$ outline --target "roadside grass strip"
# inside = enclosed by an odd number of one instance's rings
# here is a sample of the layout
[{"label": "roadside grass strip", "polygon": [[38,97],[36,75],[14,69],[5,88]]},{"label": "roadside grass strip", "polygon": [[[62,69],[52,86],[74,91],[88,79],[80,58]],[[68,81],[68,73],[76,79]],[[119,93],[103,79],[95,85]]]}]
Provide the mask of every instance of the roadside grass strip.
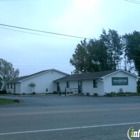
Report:
[{"label": "roadside grass strip", "polygon": [[0,105],[8,104],[19,103],[23,101],[18,100],[14,99],[16,100],[12,99],[6,99],[0,98]]}]

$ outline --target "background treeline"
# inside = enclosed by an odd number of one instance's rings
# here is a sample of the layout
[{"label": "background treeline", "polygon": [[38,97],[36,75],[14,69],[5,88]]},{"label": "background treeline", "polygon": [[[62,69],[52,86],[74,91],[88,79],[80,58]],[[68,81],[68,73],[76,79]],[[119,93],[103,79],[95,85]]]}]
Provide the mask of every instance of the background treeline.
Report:
[{"label": "background treeline", "polygon": [[119,35],[117,31],[109,29],[108,32],[105,30],[103,30],[101,35],[100,35],[99,39],[92,39],[88,41],[84,40],[79,43],[76,48],[75,51],[70,60],[70,62],[75,68],[74,72],[72,73],[81,73],[94,72],[106,70],[111,70],[122,69],[128,71],[128,72],[132,72],[136,71],[140,77],[140,32],[136,31],[133,32],[128,34],[122,35],[124,36]]},{"label": "background treeline", "polygon": [[13,66],[13,64],[1,58],[0,59],[0,90],[5,90],[5,86],[6,82],[8,82],[13,79],[17,78],[19,75],[19,69],[15,69]]}]

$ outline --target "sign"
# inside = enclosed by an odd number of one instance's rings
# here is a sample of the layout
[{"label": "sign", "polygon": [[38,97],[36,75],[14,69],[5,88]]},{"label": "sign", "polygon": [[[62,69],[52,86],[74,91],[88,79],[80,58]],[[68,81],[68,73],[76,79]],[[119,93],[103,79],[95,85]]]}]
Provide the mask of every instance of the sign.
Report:
[{"label": "sign", "polygon": [[128,85],[128,77],[112,77],[112,85]]},{"label": "sign", "polygon": [[127,132],[127,136],[129,140],[134,140],[131,138],[139,138],[140,136],[140,129],[137,131],[135,131],[133,127],[130,127]]}]

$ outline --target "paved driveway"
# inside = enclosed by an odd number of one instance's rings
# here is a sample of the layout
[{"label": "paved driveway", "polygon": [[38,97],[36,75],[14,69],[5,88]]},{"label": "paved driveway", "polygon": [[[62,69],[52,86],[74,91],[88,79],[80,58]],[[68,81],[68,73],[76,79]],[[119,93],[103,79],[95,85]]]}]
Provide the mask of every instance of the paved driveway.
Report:
[{"label": "paved driveway", "polygon": [[64,97],[66,96],[56,96],[49,95],[45,96],[9,96],[11,97],[6,96],[5,98],[13,98],[20,99],[24,101],[24,103],[18,104],[6,105],[0,106],[0,127],[1,125],[0,134],[0,140],[93,140],[117,140],[119,139],[124,140],[128,140],[127,135],[127,131],[131,126],[136,130],[140,129],[140,97],[117,97],[113,98],[101,97],[72,96]]}]

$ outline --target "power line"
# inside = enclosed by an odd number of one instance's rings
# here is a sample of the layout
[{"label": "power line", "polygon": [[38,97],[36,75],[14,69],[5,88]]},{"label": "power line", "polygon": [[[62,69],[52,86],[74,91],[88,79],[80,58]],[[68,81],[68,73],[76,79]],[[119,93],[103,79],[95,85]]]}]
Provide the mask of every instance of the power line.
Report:
[{"label": "power line", "polygon": [[[43,33],[51,34],[55,35],[68,37],[77,38],[86,39],[84,38],[86,37],[82,37],[71,35],[63,34],[59,33],[51,32],[40,30],[28,28],[16,26],[11,25],[3,24],[0,23],[0,26],[8,27],[13,28],[19,29],[23,30],[36,32]],[[92,38],[85,38],[87,39],[91,39]]]},{"label": "power line", "polygon": [[140,6],[140,1],[136,0],[126,0],[124,1],[130,2],[135,4],[139,4]]},{"label": "power line", "polygon": [[19,30],[14,28],[2,27],[4,26],[0,27],[1,29],[14,31],[17,32],[19,32],[29,34],[41,36],[46,37],[47,35],[47,37],[61,39],[65,40],[69,40],[76,41],[74,40],[78,38],[72,38],[74,39],[70,38],[67,38],[63,36],[54,36],[56,37],[45,34],[32,32],[24,30]]},{"label": "power line", "polygon": [[47,36],[42,34],[36,33],[35,33],[27,31],[19,30],[11,28],[4,27],[0,27],[1,29],[14,31],[19,32],[30,34],[42,36]]}]

